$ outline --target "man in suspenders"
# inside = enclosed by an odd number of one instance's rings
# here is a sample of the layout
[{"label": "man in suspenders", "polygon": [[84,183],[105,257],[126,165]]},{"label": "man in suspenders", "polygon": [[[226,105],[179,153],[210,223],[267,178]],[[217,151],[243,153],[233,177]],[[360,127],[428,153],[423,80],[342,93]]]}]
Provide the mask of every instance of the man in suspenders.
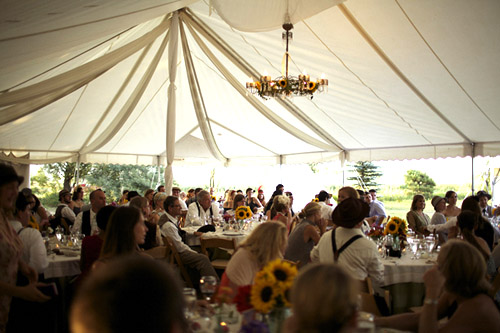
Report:
[{"label": "man in suspenders", "polygon": [[338,227],[325,233],[311,252],[311,258],[312,262],[336,262],[344,268],[354,279],[363,280],[369,275],[375,284],[379,285],[383,283],[383,277],[384,269],[379,257],[376,244],[369,239],[365,238],[361,230],[362,221],[369,212],[369,207],[367,203],[359,199],[349,198],[344,200],[337,206],[332,215],[332,219]]},{"label": "man in suspenders", "polygon": [[106,195],[100,188],[91,192],[89,197],[90,199],[91,209],[79,213],[75,220],[73,231],[78,230],[86,236],[94,235],[99,233],[99,229],[97,225],[96,215],[99,210],[106,205]]},{"label": "man in suspenders", "polygon": [[204,222],[210,219],[219,219],[220,216],[219,211],[219,207],[217,203],[212,203],[211,197],[208,191],[203,190],[198,193],[197,197],[197,201],[191,203],[188,207],[188,211],[187,213],[185,227],[192,226],[203,226],[206,224]]}]

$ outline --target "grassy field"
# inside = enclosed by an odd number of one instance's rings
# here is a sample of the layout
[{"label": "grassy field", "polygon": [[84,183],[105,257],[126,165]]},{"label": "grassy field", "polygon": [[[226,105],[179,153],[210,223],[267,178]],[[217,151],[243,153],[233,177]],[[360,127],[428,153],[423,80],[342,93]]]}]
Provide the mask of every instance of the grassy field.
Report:
[{"label": "grassy field", "polygon": [[[396,216],[401,218],[406,219],[406,214],[410,209],[412,200],[402,200],[400,201],[383,201],[386,211],[389,216]],[[428,200],[424,212],[430,216],[431,218],[434,213],[434,209]]]}]

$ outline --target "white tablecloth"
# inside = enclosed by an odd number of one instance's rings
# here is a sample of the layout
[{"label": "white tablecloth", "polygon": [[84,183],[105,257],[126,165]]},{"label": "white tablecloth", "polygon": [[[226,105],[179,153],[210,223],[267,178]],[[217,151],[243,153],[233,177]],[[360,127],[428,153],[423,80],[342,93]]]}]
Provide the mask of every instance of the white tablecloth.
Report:
[{"label": "white tablecloth", "polygon": [[72,257],[68,257],[63,255],[59,255],[51,254],[48,258],[49,264],[48,268],[45,270],[44,275],[45,278],[54,278],[79,275],[81,273],[80,266],[80,256]]},{"label": "white tablecloth", "polygon": [[411,254],[405,254],[400,258],[394,258],[390,257],[386,259],[381,259],[384,266],[384,285],[388,285],[411,282],[418,283],[423,283],[423,276],[425,272],[435,264],[436,258],[435,254],[429,259],[423,259],[411,260]]}]

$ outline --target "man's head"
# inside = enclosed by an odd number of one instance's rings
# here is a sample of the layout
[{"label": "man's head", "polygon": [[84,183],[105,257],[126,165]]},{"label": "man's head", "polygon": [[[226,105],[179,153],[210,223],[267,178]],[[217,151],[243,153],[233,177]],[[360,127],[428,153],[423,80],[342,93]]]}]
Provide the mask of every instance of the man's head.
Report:
[{"label": "man's head", "polygon": [[198,203],[202,206],[204,210],[207,210],[209,207],[210,209],[211,201],[211,197],[209,192],[204,190],[201,190],[197,195],[197,199]]},{"label": "man's head", "polygon": [[169,196],[163,201],[163,206],[166,212],[170,215],[174,217],[178,217],[181,213],[182,206],[181,206],[178,198],[174,196]]},{"label": "man's head", "polygon": [[491,198],[491,195],[489,194],[485,191],[479,191],[477,192],[477,196],[479,199],[479,205],[481,209],[483,209],[487,207],[488,202]]},{"label": "man's head", "polygon": [[282,184],[278,184],[276,187],[276,191],[282,192],[279,194],[283,194],[284,192],[284,185]]},{"label": "man's head", "polygon": [[164,185],[159,185],[157,188],[157,192],[165,192],[165,188]]},{"label": "man's head", "polygon": [[323,190],[321,191],[320,191],[317,197],[320,203],[321,202],[326,202],[329,198],[329,193]]},{"label": "man's head", "polygon": [[365,192],[364,195],[365,202],[369,204],[374,201],[374,200],[371,194],[369,193],[371,192]]},{"label": "man's head", "polygon": [[19,192],[16,200],[14,213],[16,218],[24,227],[28,226],[29,220],[31,213],[31,209],[30,211],[31,202],[29,201],[31,200],[35,201],[31,195],[30,200],[24,195],[23,192]]},{"label": "man's head", "polygon": [[177,197],[179,197],[181,190],[179,187],[173,187],[172,190],[172,196]]},{"label": "man's head", "polygon": [[71,193],[67,190],[64,189],[59,192],[59,200],[61,203],[68,204],[71,202]]},{"label": "man's head", "polygon": [[96,214],[100,209],[106,205],[106,197],[105,193],[101,189],[97,189],[97,190],[92,191],[89,196],[90,201],[92,209]]},{"label": "man's head", "polygon": [[369,192],[370,196],[371,194],[372,200],[376,200],[377,196],[376,190],[374,189],[370,189]]}]

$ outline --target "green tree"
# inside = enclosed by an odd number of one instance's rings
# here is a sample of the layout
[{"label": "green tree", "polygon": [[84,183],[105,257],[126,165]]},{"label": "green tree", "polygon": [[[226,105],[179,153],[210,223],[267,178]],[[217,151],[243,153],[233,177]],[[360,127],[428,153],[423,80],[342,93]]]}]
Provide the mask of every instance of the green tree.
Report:
[{"label": "green tree", "polygon": [[432,178],[430,178],[427,174],[417,170],[408,170],[405,176],[405,184],[403,187],[408,194],[413,195],[417,194],[421,194],[428,199],[432,197],[436,185]]},{"label": "green tree", "polygon": [[360,161],[353,165],[353,169],[352,170],[357,176],[347,178],[348,180],[352,180],[357,182],[359,187],[364,188],[362,187],[371,188],[377,188],[378,184],[376,180],[379,177],[383,174],[377,170],[381,167],[375,165],[371,162],[365,161]]},{"label": "green tree", "polygon": [[[63,189],[71,191],[76,184],[76,162],[57,162],[59,163],[46,164],[42,167],[46,172],[54,177],[54,179],[58,179],[62,180]],[[91,164],[80,163],[79,174],[81,180],[87,175],[91,168]]]}]

